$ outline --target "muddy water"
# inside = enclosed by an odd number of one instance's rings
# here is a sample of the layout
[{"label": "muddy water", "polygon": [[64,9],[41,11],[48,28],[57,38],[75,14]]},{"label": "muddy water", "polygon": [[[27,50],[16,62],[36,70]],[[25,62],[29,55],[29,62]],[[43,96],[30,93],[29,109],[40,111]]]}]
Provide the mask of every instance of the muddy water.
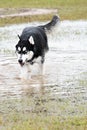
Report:
[{"label": "muddy water", "polygon": [[[17,25],[13,25],[4,27],[0,27],[0,100],[4,101],[8,99],[22,99],[25,94],[27,98],[28,97],[35,98],[35,95],[43,95],[43,100],[47,96],[50,101],[53,104],[64,101],[68,102],[68,99],[71,106],[73,105],[76,111],[76,109],[75,105],[77,104],[82,105],[80,111],[81,114],[84,110],[85,115],[87,112],[86,108],[87,102],[87,21],[62,21],[55,29],[51,34],[48,34],[49,44],[50,49],[47,55],[46,56],[46,60],[44,66],[44,72],[43,76],[33,75],[32,76],[31,80],[24,81],[19,79],[20,68],[17,62],[16,56],[15,53],[15,46],[18,40],[17,34],[21,34],[22,29],[25,27],[35,25],[44,24],[42,23],[32,23]],[[55,108],[59,107],[60,103],[58,106],[54,104]],[[35,70],[37,68],[34,68],[34,72]],[[57,108],[55,111],[56,112]],[[54,111],[53,109],[52,112]]]}]

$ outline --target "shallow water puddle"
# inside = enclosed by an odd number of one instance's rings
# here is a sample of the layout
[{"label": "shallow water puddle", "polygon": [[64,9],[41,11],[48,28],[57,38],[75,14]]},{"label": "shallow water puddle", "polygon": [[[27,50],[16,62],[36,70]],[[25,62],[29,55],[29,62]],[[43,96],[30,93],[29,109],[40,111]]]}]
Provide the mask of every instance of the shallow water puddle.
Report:
[{"label": "shallow water puddle", "polygon": [[31,80],[25,81],[19,79],[20,69],[19,65],[18,65],[15,53],[15,46],[18,40],[17,35],[17,34],[21,34],[22,29],[27,26],[38,25],[44,23],[31,23],[18,25],[14,25],[0,28],[0,99],[4,100],[5,99],[19,99],[23,97],[23,95],[31,95],[33,99],[35,94],[41,94],[45,96],[49,96],[53,103],[53,100],[57,101],[57,98],[62,100],[64,99],[68,100],[68,99],[72,102],[76,101],[81,103],[85,105],[86,107],[87,101],[87,21],[62,21],[61,24],[56,27],[55,32],[50,33],[52,34],[48,34],[49,44],[50,50],[46,56],[46,60],[44,66],[44,74],[43,76],[33,75]]}]

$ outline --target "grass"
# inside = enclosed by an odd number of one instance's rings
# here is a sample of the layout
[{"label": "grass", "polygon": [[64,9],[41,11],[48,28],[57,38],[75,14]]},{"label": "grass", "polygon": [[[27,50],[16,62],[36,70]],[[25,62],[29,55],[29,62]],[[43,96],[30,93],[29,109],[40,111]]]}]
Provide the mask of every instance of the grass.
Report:
[{"label": "grass", "polygon": [[[63,0],[19,0],[21,1],[15,0],[1,0],[0,3],[0,8],[50,8],[48,9],[52,8],[50,9],[54,8],[58,9],[58,13],[62,21],[63,20],[72,20],[83,19],[87,19],[87,0],[65,0],[67,1]],[[17,17],[14,18],[0,19],[0,25],[2,25],[10,23],[16,23],[25,22],[39,20],[37,21],[42,20],[40,21],[44,20],[48,20],[49,19],[48,15],[43,16],[45,15],[42,16],[44,17],[40,16],[37,16],[39,17],[35,16],[31,17],[32,16],[25,17],[21,17],[17,18]],[[9,13],[9,11],[8,9],[6,13],[10,14]],[[54,14],[49,15],[51,16]]]},{"label": "grass", "polygon": [[40,21],[45,21],[52,18],[53,14],[47,15],[49,14],[45,15],[42,15],[44,16],[38,15],[30,16],[16,17],[11,18],[11,17],[6,18],[2,19],[0,19],[0,25],[2,26],[10,24],[13,24],[18,23],[16,24],[27,22]]},{"label": "grass", "polygon": [[80,99],[77,94],[77,99],[72,102],[71,99],[64,99],[60,98],[56,95],[55,99],[51,96],[50,98],[49,94],[42,95],[36,94],[32,94],[34,95],[28,96],[30,95],[24,96],[20,99],[7,99],[0,102],[0,130],[86,130],[87,128],[87,112],[86,108],[87,104],[82,104],[77,102],[79,101],[76,100]]},{"label": "grass", "polygon": [[69,6],[67,7],[72,6],[79,6],[77,5],[84,6],[85,5],[86,7],[87,1],[85,0],[65,0],[67,1],[63,0],[45,0],[47,1],[41,0],[24,0],[26,1],[22,0],[18,1],[19,0],[10,0],[12,1],[8,0],[2,0],[4,1],[0,1],[0,7],[2,8],[6,8],[4,7],[9,8],[14,8],[12,7],[19,8],[26,8],[24,7],[29,8],[35,8],[33,7],[40,8],[45,8],[43,7],[48,8],[58,8],[58,6]]},{"label": "grass", "polygon": [[17,113],[15,117],[14,115],[14,120],[12,120],[12,117],[10,121],[6,123],[7,122],[3,123],[3,125],[2,130],[6,130],[4,129],[9,130],[86,130],[87,128],[87,117],[81,117],[65,118],[61,119],[60,117],[54,116],[45,116],[45,117],[41,115],[37,116],[33,116],[33,117],[31,116],[24,120],[25,121],[20,120],[19,114],[18,116]]}]

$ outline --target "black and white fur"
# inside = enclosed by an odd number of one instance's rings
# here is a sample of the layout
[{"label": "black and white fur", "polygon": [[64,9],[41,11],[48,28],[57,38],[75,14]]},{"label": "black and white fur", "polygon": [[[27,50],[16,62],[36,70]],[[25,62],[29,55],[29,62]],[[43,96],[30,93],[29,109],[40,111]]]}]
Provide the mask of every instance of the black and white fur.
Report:
[{"label": "black and white fur", "polygon": [[20,37],[18,34],[19,39],[18,44],[16,46],[16,52],[18,56],[18,61],[21,67],[22,73],[22,77],[26,79],[27,78],[31,77],[30,73],[31,69],[30,71],[30,65],[31,67],[34,63],[38,63],[42,71],[42,66],[44,62],[45,58],[45,53],[49,50],[47,37],[46,32],[47,30],[51,30],[52,28],[53,27],[58,23],[59,19],[59,17],[57,16],[53,16],[52,20],[50,21],[52,22],[50,22],[45,25],[43,25],[35,27],[30,27],[24,28],[23,32],[22,33]]}]

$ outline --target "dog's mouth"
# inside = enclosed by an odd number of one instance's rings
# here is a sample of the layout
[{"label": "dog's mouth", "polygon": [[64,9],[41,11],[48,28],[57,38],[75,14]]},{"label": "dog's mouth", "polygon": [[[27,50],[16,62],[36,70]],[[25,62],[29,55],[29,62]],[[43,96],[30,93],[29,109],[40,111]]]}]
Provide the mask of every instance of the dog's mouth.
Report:
[{"label": "dog's mouth", "polygon": [[23,68],[24,64],[25,63],[19,63],[21,67],[22,66]]},{"label": "dog's mouth", "polygon": [[20,66],[24,66],[25,63],[21,60],[18,60],[18,61],[20,65]]}]

